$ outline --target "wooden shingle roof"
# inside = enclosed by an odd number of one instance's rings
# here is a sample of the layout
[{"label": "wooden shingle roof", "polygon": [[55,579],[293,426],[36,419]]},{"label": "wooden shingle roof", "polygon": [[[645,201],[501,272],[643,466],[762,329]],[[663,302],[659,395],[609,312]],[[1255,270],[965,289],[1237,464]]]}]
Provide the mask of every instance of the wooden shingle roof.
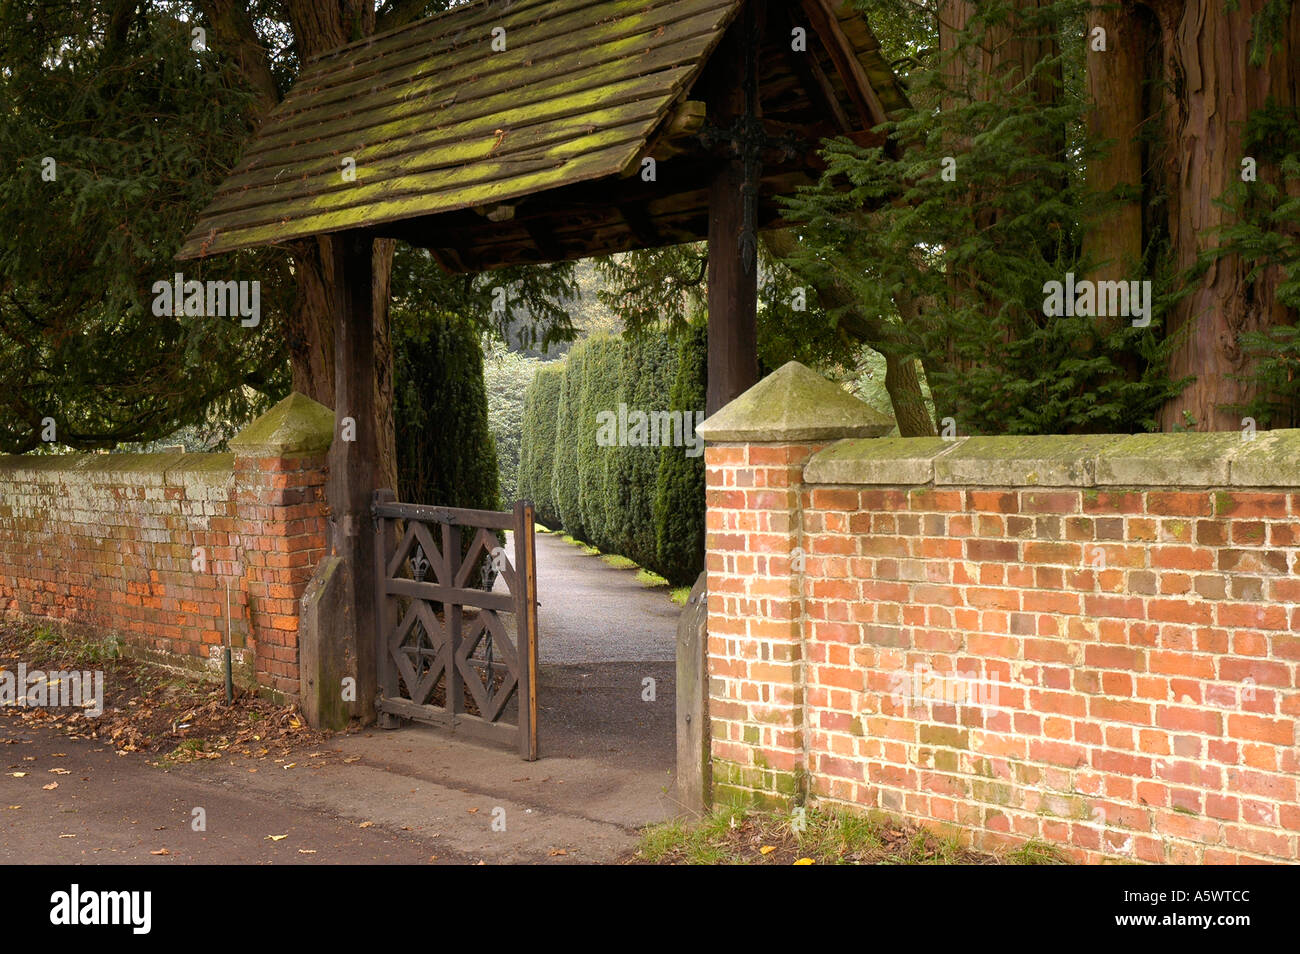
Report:
[{"label": "wooden shingle roof", "polygon": [[[622,182],[676,115],[741,6],[742,0],[483,0],[337,49],[308,62],[285,99],[270,113],[231,176],[222,184],[183,245],[179,258],[193,258],[351,228],[378,228],[415,219],[453,227],[423,245],[461,245],[476,227],[536,236],[537,224],[501,222],[490,210],[527,197],[606,179]],[[804,0],[810,30],[833,30],[844,49],[819,53],[828,69],[817,69],[836,115],[870,108],[876,122],[906,102],[866,26],[843,2]],[[459,255],[447,248],[455,267],[475,268],[517,259],[518,254]],[[681,214],[666,216],[663,242],[687,240],[697,228]],[[561,235],[549,252],[531,258],[574,257],[581,242],[568,249]],[[613,230],[598,246],[612,251],[629,243]],[[628,227],[638,244],[646,244],[645,221]]]}]

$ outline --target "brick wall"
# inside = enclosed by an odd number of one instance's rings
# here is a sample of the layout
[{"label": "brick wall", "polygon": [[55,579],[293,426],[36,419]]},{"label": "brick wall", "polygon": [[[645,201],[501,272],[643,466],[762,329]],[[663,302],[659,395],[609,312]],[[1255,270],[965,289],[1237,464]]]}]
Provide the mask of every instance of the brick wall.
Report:
[{"label": "brick wall", "polygon": [[241,682],[292,698],[298,693],[298,599],[326,547],[323,453],[287,454],[227,454],[0,456],[0,609],[6,618],[50,619],[82,626],[95,635],[120,637],[128,652],[187,669],[218,670],[227,627],[227,596],[237,675]]},{"label": "brick wall", "polygon": [[1215,863],[1300,859],[1300,471],[1300,431],[1269,432],[1248,443],[1236,434],[1149,435],[1138,437],[899,439],[816,441],[719,441],[715,426],[707,452],[710,693],[715,799],[790,804],[800,799],[888,812],[949,830],[980,849],[999,849],[1037,838],[1058,845],[1079,860]]}]

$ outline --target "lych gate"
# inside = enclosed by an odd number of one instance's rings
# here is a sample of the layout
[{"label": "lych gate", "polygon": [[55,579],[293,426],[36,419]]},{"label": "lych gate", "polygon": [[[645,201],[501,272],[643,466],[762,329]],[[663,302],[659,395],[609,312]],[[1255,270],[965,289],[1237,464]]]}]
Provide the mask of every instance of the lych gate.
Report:
[{"label": "lych gate", "polygon": [[[191,233],[179,257],[191,258],[333,233],[335,413],[358,422],[355,441],[334,440],[328,460],[333,560],[346,584],[322,638],[355,651],[360,716],[374,719],[377,699],[393,699],[391,666],[422,655],[419,648],[384,658],[398,621],[387,622],[387,601],[404,594],[416,607],[431,599],[459,618],[464,578],[400,579],[399,566],[412,552],[375,536],[398,518],[423,528],[415,513],[388,499],[375,508],[376,471],[374,327],[372,246],[376,238],[397,238],[422,248],[451,271],[479,271],[514,263],[542,263],[708,239],[708,409],[711,413],[756,382],[756,236],[780,221],[776,197],[817,178],[819,140],[843,134],[864,145],[884,142],[873,130],[906,101],[866,24],[846,0],[521,0],[481,1],[343,47],[307,62],[294,87],[268,118]],[[704,679],[696,678],[689,698],[678,697],[679,727],[690,724],[686,764],[700,766],[708,755]],[[450,644],[438,663],[402,673],[402,682],[420,696],[456,656]],[[514,657],[504,684],[518,696],[535,690],[526,661],[511,643]],[[501,710],[503,688],[471,688],[481,720]],[[425,558],[452,561],[454,535],[422,541]],[[473,637],[506,605],[480,597]],[[527,588],[512,590],[526,646]],[[465,521],[444,510],[441,528],[460,527]],[[457,679],[444,687],[455,718]],[[394,701],[380,711],[404,714]],[[532,708],[520,706],[522,727]]]}]

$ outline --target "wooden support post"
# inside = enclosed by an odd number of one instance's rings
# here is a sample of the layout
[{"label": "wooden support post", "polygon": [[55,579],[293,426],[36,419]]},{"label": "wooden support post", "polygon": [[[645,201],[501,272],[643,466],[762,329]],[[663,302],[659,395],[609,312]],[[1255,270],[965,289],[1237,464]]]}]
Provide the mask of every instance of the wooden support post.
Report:
[{"label": "wooden support post", "polygon": [[533,761],[538,758],[537,708],[538,668],[537,587],[535,563],[535,512],[531,501],[517,501],[514,508],[514,567],[516,575],[516,605],[515,616],[517,624],[516,655],[518,670],[519,753],[523,759]]},{"label": "wooden support post", "polygon": [[[709,187],[708,268],[708,353],[706,413],[712,414],[758,381],[756,318],[758,264],[747,260],[741,243],[745,222],[746,163],[743,155],[735,155],[722,162]],[[730,29],[717,54],[708,96],[708,122],[716,129],[726,128],[758,114],[757,75],[759,2],[747,3],[739,21]]]},{"label": "wooden support post", "polygon": [[[374,536],[374,545],[376,573],[374,578],[376,675],[378,694],[385,698],[396,698],[399,693],[397,669],[388,657],[387,638],[397,621],[394,616],[391,598],[387,596],[384,580],[386,576],[385,567],[396,546],[394,522],[391,518],[377,520]],[[386,489],[375,490],[373,497],[373,504],[396,503],[395,491]],[[377,713],[377,720],[380,728],[393,729],[400,725],[400,720],[391,713]]]},{"label": "wooden support post", "polygon": [[376,431],[376,375],[374,357],[373,236],[359,229],[332,237],[332,258],[337,294],[334,317],[336,433],[328,455],[327,499],[330,509],[332,553],[349,565],[352,592],[343,618],[336,621],[338,638],[347,642],[356,659],[356,713],[366,725],[374,721],[377,685],[377,635],[375,631],[375,549],[371,505],[376,485],[378,438]]}]

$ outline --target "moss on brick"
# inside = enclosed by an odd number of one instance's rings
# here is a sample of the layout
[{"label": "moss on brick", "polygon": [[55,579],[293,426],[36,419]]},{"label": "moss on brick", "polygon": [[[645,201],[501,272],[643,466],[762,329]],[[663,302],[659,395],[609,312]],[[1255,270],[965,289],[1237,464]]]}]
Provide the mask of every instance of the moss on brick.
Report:
[{"label": "moss on brick", "polygon": [[919,741],[923,744],[959,749],[967,749],[969,745],[969,730],[952,726],[935,724],[925,724],[920,726],[919,733]]}]

